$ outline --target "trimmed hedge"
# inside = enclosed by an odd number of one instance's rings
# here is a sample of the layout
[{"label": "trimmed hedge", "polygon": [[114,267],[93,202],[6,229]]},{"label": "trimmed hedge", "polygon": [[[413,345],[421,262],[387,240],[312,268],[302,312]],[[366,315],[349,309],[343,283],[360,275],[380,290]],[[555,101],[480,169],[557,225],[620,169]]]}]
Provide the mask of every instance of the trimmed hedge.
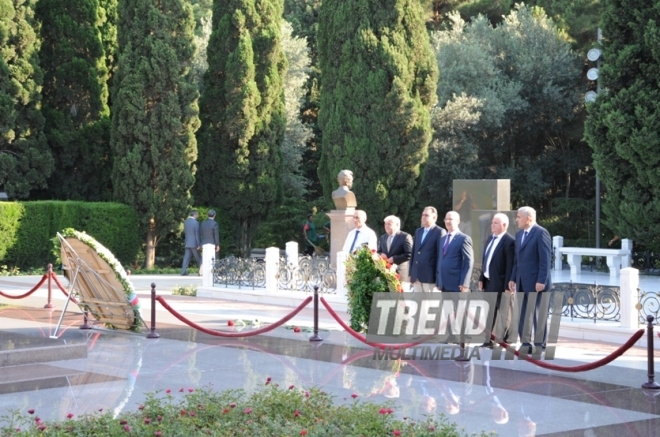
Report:
[{"label": "trimmed hedge", "polygon": [[117,203],[62,201],[33,201],[31,202],[0,202],[0,264],[18,267],[23,270],[42,267],[55,262],[52,239],[64,228],[74,228],[87,233],[109,249],[123,265],[129,265],[135,261],[141,248],[141,229],[137,214],[130,206]]}]

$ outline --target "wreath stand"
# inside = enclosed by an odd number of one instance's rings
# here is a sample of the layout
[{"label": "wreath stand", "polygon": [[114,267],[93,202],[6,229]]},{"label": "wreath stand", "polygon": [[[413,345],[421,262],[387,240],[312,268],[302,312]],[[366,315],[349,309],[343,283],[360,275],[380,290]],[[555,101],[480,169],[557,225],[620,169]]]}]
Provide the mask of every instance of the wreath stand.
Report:
[{"label": "wreath stand", "polygon": [[[57,233],[61,249],[61,257],[65,276],[69,279],[68,295],[54,334],[49,337],[56,339],[65,313],[75,290],[79,300],[78,304],[83,310],[85,315],[89,312],[100,322],[107,324],[116,329],[130,330],[135,323],[136,314],[113,270],[91,247],[76,238],[66,238]],[[86,323],[80,329],[92,329]],[[138,316],[143,325],[143,320]]]}]

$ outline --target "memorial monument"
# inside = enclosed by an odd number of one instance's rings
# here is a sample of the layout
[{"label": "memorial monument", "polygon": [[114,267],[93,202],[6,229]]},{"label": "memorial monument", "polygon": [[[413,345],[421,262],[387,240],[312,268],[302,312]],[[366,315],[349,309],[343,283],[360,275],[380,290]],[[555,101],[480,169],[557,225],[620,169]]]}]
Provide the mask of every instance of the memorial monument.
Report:
[{"label": "memorial monument", "polygon": [[336,267],[337,254],[342,248],[347,235],[354,227],[352,217],[357,205],[355,195],[351,190],[353,182],[353,173],[349,170],[343,170],[338,173],[337,179],[339,187],[331,193],[335,208],[328,213],[331,222],[330,243],[331,266]]}]

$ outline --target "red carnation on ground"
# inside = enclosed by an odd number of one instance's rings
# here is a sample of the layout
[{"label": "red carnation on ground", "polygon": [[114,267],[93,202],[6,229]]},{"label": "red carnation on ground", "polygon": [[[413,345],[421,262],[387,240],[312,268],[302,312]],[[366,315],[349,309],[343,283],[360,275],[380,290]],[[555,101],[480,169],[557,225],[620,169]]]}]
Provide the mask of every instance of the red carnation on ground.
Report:
[{"label": "red carnation on ground", "polygon": [[293,330],[295,333],[299,333],[301,331],[300,327],[296,326],[293,329]]},{"label": "red carnation on ground", "polygon": [[230,320],[227,322],[228,327],[229,326],[234,326],[234,321]]}]

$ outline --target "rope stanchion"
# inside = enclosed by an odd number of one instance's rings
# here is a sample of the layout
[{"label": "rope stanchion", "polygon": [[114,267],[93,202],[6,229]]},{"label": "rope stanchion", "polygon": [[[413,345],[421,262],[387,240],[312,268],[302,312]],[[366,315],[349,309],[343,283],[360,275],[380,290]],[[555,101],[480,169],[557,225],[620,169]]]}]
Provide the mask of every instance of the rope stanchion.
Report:
[{"label": "rope stanchion", "polygon": [[41,287],[48,278],[49,276],[48,274],[44,274],[38,284],[36,285],[26,293],[17,296],[9,295],[1,291],[0,292],[0,296],[2,296],[9,299],[21,299],[29,296],[32,294]]},{"label": "rope stanchion", "polygon": [[654,371],[654,346],[653,331],[653,327],[654,315],[647,315],[647,330],[648,334],[647,341],[648,372],[648,380],[646,383],[642,384],[642,388],[646,389],[655,390],[660,390],[660,385],[654,381],[655,376]]},{"label": "rope stanchion", "polygon": [[314,324],[313,331],[313,335],[309,337],[309,341],[315,342],[324,340],[319,336],[318,309],[319,298],[318,291],[319,287],[314,285],[313,308],[313,313],[314,317],[313,324]]},{"label": "rope stanchion", "polygon": [[345,330],[351,335],[358,340],[365,344],[370,346],[384,348],[403,349],[415,346],[423,343],[428,337],[415,342],[403,344],[386,344],[380,343],[370,342],[362,335],[355,331],[343,321],[335,311],[334,311],[323,297],[321,297],[320,300],[330,314],[340,325]]},{"label": "rope stanchion", "polygon": [[154,338],[159,338],[160,336],[156,331],[156,284],[152,282],[151,287],[151,312],[150,331],[147,335],[147,338],[151,339]]},{"label": "rope stanchion", "polygon": [[172,308],[165,300],[162,296],[157,296],[156,299],[166,309],[179,320],[193,328],[210,335],[231,338],[237,338],[258,335],[272,330],[282,325],[292,318],[297,314],[312,301],[312,297],[310,296],[305,299],[296,309],[280,320],[268,326],[246,333],[228,333],[205,328],[191,321]]},{"label": "rope stanchion", "polygon": [[53,309],[56,307],[55,306],[52,302],[52,275],[53,273],[52,268],[52,264],[48,263],[48,269],[47,276],[48,274],[47,285],[48,292],[47,297],[47,302],[44,308],[49,309]]}]

